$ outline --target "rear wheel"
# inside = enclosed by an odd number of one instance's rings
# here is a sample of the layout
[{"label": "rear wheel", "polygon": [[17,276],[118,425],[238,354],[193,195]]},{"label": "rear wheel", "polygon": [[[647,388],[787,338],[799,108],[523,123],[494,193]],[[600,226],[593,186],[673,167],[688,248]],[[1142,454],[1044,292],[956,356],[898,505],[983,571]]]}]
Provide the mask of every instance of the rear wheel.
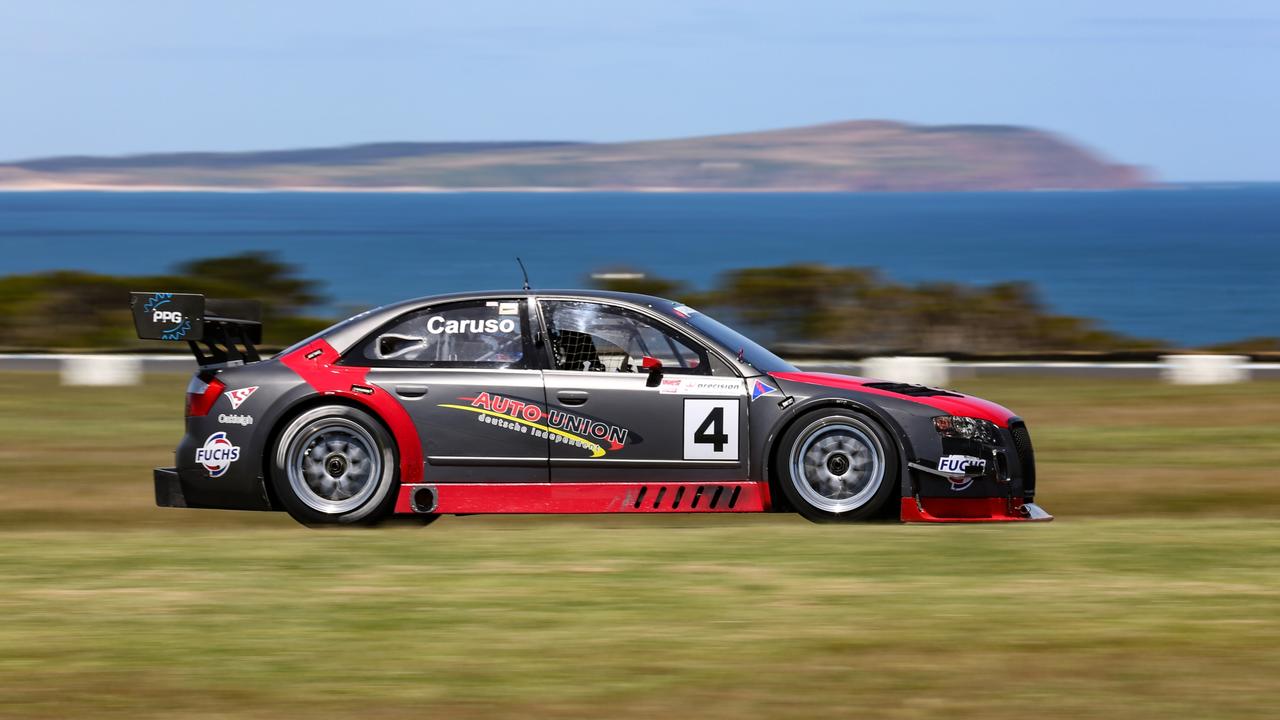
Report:
[{"label": "rear wheel", "polygon": [[879,425],[866,416],[847,410],[831,408],[813,412],[800,418],[783,436],[777,462],[779,485],[790,503],[801,515],[814,522],[842,522],[872,519],[898,491],[898,458],[893,440]]},{"label": "rear wheel", "polygon": [[399,485],[398,472],[393,440],[381,424],[364,411],[343,405],[333,405],[309,409],[292,420],[279,435],[273,448],[271,480],[277,495],[292,517],[306,525],[355,524],[370,525],[384,519],[391,512]]}]

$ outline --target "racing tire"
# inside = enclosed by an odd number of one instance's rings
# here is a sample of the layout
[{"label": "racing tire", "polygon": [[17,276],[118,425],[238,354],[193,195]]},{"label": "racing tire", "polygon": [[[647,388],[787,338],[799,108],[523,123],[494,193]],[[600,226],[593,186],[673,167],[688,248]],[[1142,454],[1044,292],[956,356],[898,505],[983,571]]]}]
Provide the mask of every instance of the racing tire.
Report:
[{"label": "racing tire", "polygon": [[877,423],[865,415],[840,408],[826,408],[801,416],[782,436],[776,458],[778,485],[792,508],[808,520],[815,522],[852,522],[877,519],[889,500],[899,494],[897,447],[890,435]]},{"label": "racing tire", "polygon": [[344,405],[329,405],[306,410],[290,420],[277,437],[271,452],[271,482],[277,496],[294,520],[311,527],[338,525],[356,526],[377,524],[391,514],[399,489],[398,466],[394,441],[386,429],[367,412]]}]

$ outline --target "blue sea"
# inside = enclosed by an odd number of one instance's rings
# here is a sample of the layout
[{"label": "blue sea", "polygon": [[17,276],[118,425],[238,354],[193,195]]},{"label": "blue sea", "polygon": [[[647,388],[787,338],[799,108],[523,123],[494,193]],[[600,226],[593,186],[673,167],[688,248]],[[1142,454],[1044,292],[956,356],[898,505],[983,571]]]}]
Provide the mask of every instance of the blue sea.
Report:
[{"label": "blue sea", "polygon": [[900,282],[951,281],[982,284],[1020,279],[1037,285],[1046,304],[1057,312],[1095,318],[1109,329],[1194,346],[1255,336],[1280,336],[1280,184],[1117,192],[893,194],[315,193],[0,193],[0,275],[67,268],[114,274],[163,273],[183,260],[257,250],[270,250],[323,284],[335,310],[445,291],[519,287],[516,255],[524,258],[535,288],[581,286],[592,271],[625,266],[707,287],[726,270],[798,262],[875,267]]}]

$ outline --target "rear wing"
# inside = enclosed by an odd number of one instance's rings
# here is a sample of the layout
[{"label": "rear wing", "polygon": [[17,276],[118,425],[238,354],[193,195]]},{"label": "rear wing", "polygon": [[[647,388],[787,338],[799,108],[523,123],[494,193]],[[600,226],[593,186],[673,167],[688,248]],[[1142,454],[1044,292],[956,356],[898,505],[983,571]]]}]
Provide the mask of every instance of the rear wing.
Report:
[{"label": "rear wing", "polygon": [[260,361],[256,346],[261,343],[262,332],[260,304],[254,301],[215,299],[196,294],[157,292],[130,292],[130,300],[136,332],[140,339],[187,342],[201,367],[236,365]]}]

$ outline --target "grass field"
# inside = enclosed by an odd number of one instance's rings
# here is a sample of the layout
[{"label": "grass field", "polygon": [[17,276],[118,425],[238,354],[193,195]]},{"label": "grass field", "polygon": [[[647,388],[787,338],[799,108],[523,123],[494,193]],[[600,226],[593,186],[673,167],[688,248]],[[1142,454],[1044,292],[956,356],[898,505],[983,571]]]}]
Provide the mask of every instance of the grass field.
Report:
[{"label": "grass field", "polygon": [[[1048,511],[1068,517],[1129,515],[1280,516],[1280,381],[1211,387],[1173,387],[1153,382],[1010,378],[959,383],[959,388],[1005,404],[1026,418],[1036,445],[1041,501]],[[138,388],[61,388],[51,373],[0,373],[0,481],[7,500],[0,509],[0,526],[230,526],[288,526],[288,519],[260,514],[176,512],[152,507],[151,467],[173,464],[172,450],[181,434],[181,415],[186,376],[155,376]]]},{"label": "grass field", "polygon": [[395,527],[366,532],[314,532],[276,515],[152,509],[149,468],[166,463],[179,431],[183,378],[156,377],[139,389],[64,389],[49,375],[0,372],[0,479],[7,500],[0,512],[0,717],[597,717],[1170,718],[1271,718],[1280,706],[1280,569],[1280,383],[1177,389],[1152,383],[1024,379],[960,384],[1022,412],[1037,439],[1043,504],[1060,520],[1036,526],[814,526],[790,516],[511,518],[446,518],[424,530]]}]

